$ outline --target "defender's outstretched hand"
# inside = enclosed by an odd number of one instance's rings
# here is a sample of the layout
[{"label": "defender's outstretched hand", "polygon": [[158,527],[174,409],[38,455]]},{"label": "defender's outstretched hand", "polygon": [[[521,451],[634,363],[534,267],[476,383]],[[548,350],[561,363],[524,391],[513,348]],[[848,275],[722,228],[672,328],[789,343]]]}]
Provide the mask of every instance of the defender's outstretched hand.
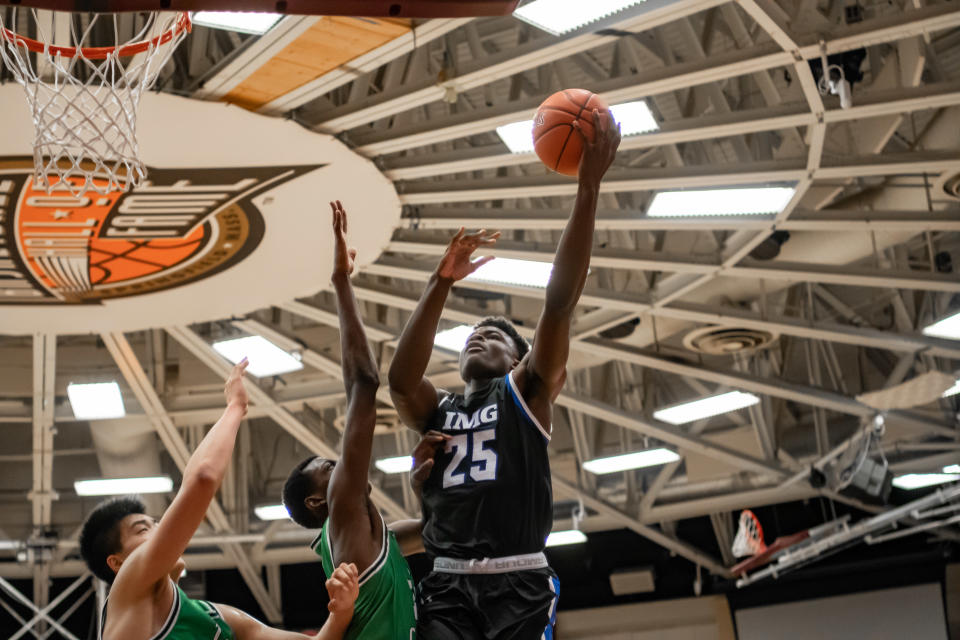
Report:
[{"label": "defender's outstretched hand", "polygon": [[574,121],[573,126],[581,137],[583,144],[583,151],[579,168],[579,180],[594,185],[598,185],[614,160],[621,139],[620,126],[614,119],[612,114],[608,109],[602,116],[598,110],[593,109],[594,135],[592,140],[587,137],[580,125],[579,121]]},{"label": "defender's outstretched hand", "polygon": [[352,614],[354,604],[358,596],[358,571],[356,565],[352,563],[341,563],[330,578],[325,582],[329,597],[328,609],[332,614]]},{"label": "defender's outstretched hand", "polygon": [[244,416],[246,415],[249,399],[243,382],[246,369],[249,363],[248,359],[245,357],[242,361],[235,365],[225,384],[224,391],[227,406],[236,405],[242,408]]},{"label": "defender's outstretched hand", "polygon": [[494,258],[493,256],[486,256],[471,262],[471,255],[481,246],[489,246],[495,244],[500,235],[500,231],[488,233],[485,229],[467,235],[462,226],[457,234],[452,238],[437,268],[437,274],[440,278],[455,281],[460,281]]},{"label": "defender's outstretched hand", "polygon": [[410,480],[411,485],[416,495],[420,497],[423,485],[429,477],[435,462],[435,457],[445,445],[446,441],[450,440],[450,436],[434,430],[430,430],[425,433],[420,441],[412,452],[413,462],[413,468]]},{"label": "defender's outstretched hand", "polygon": [[357,254],[357,250],[353,247],[348,248],[346,239],[347,227],[347,215],[340,201],[330,202],[333,215],[333,228],[335,237],[334,250],[334,275],[341,274],[350,275],[354,272],[355,261]]}]

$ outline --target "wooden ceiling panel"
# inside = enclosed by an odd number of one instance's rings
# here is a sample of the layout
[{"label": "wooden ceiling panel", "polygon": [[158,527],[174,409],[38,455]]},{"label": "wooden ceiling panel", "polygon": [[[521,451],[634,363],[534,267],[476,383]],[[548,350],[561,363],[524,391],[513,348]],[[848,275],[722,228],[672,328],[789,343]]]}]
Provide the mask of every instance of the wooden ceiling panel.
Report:
[{"label": "wooden ceiling panel", "polygon": [[412,27],[410,20],[337,17],[323,17],[222,98],[225,101],[254,110],[293,90],[410,31]]}]

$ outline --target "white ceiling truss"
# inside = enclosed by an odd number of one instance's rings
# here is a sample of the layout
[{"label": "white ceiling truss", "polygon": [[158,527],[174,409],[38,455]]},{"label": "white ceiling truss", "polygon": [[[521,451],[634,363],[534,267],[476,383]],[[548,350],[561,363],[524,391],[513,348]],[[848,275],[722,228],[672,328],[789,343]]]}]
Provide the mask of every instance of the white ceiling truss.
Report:
[{"label": "white ceiling truss", "polygon": [[[411,34],[264,106],[261,112],[292,118],[314,130],[332,133],[377,164],[395,182],[405,215],[383,255],[354,279],[371,342],[385,372],[397,337],[448,238],[458,226],[504,230],[493,256],[550,262],[577,184],[547,172],[532,153],[510,154],[494,132],[496,126],[527,119],[548,92],[583,85],[612,103],[645,99],[661,125],[657,132],[627,137],[603,187],[591,271],[573,329],[570,378],[557,403],[552,454],[557,501],[582,501],[589,511],[585,531],[626,527],[717,575],[728,576],[730,512],[818,496],[865,506],[839,494],[815,490],[796,477],[875,414],[855,397],[930,370],[960,373],[960,341],[924,336],[920,330],[960,300],[960,200],[943,187],[960,174],[958,153],[960,122],[960,8],[952,1],[865,2],[866,20],[845,25],[840,2],[755,0],[675,0],[600,31],[554,38],[512,18],[424,22]],[[125,335],[0,337],[0,375],[12,391],[0,393],[0,419],[15,435],[0,450],[0,461],[24,466],[22,492],[5,492],[0,528],[18,541],[58,530],[63,561],[36,569],[53,575],[82,575],[82,565],[72,558],[76,528],[93,502],[74,497],[65,478],[100,475],[112,454],[71,415],[61,389],[78,375],[114,376],[123,389],[129,415],[104,427],[155,431],[154,450],[133,452],[176,473],[221,410],[220,387],[230,367],[210,346],[213,340],[242,333],[261,335],[302,358],[304,371],[251,383],[251,408],[233,470],[188,556],[192,568],[236,567],[270,620],[279,620],[281,606],[276,577],[261,580],[260,567],[308,560],[305,535],[287,523],[261,524],[252,517],[253,505],[277,501],[286,472],[308,452],[336,458],[343,403],[333,297],[325,290],[310,298],[197,327],[171,327]],[[197,28],[163,86],[205,100],[223,96],[311,22],[311,18],[286,18],[266,37],[243,41]],[[887,455],[899,471],[927,471],[958,457],[957,398],[888,414]],[[660,218],[645,215],[656,190],[773,184],[796,188],[790,203],[776,215]],[[463,281],[444,310],[442,328],[499,313],[513,318],[528,339],[540,310],[542,288]],[[659,406],[731,389],[755,392],[763,401],[750,409],[675,428],[651,417]],[[809,61],[866,47],[863,81],[854,84],[852,108],[842,109],[836,96],[821,97]],[[710,325],[769,333],[771,347],[724,356],[695,352],[683,345],[690,330]],[[677,449],[685,458],[662,467],[594,477],[580,467],[586,459],[641,449],[653,443]],[[419,511],[403,477],[372,472],[373,497],[389,518],[409,517]],[[416,440],[391,417],[388,391],[381,388],[383,424],[374,449],[378,457],[406,454]],[[700,549],[677,537],[669,522],[708,515],[721,551]],[[437,349],[429,374],[438,386],[457,386],[456,356]],[[776,230],[792,234],[774,259],[752,257]],[[34,568],[0,561],[0,577],[28,577]],[[952,255],[953,271],[937,270],[938,254]],[[32,386],[14,383],[29,368]],[[48,596],[36,593],[39,610]]]}]

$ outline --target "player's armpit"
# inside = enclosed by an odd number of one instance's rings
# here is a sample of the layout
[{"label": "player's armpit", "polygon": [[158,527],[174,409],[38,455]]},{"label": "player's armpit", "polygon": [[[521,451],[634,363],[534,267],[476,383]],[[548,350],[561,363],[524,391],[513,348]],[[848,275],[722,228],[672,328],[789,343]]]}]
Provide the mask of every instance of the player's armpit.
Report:
[{"label": "player's armpit", "polygon": [[405,519],[391,523],[388,527],[394,534],[400,547],[402,555],[407,556],[425,552],[422,536],[422,521],[418,519]]}]

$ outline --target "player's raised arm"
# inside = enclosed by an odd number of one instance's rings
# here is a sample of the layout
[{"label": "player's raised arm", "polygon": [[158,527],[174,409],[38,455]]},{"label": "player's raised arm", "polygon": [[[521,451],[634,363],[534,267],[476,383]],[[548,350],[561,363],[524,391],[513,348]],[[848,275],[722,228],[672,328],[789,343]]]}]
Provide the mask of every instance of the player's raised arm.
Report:
[{"label": "player's raised arm", "polygon": [[341,564],[327,581],[326,586],[330,600],[328,607],[330,613],[324,625],[316,635],[310,635],[277,629],[267,626],[240,610],[226,605],[216,605],[238,640],[341,640],[353,616],[353,606],[358,594],[358,571],[354,564]]},{"label": "player's raised arm", "polygon": [[376,361],[369,347],[350,279],[357,251],[347,246],[347,214],[338,200],[332,204],[335,244],[333,273],[331,279],[336,293],[340,329],[342,367],[347,398],[347,408],[341,458],[334,468],[327,491],[336,557],[357,562],[363,570],[374,560],[379,550],[379,539],[373,535],[379,531],[378,524],[371,525],[367,501],[368,477],[376,419],[376,395],[379,385],[379,375]]},{"label": "player's raised arm", "polygon": [[416,308],[404,328],[389,370],[389,382],[391,397],[402,420],[408,427],[422,433],[428,420],[436,409],[438,402],[438,394],[432,383],[425,377],[444,304],[454,283],[466,277],[493,258],[489,255],[471,262],[471,256],[479,247],[493,245],[500,236],[499,232],[489,233],[484,230],[466,235],[462,227],[450,242],[435,271],[431,276]]},{"label": "player's raised arm", "polygon": [[248,363],[245,359],[234,367],[225,385],[226,411],[207,434],[192,455],[184,471],[180,489],[150,538],[135,550],[119,567],[111,594],[111,602],[122,605],[124,601],[136,600],[151,592],[155,585],[171,573],[204,518],[209,505],[221,483],[232,458],[238,428],[247,411],[248,397],[243,384],[244,373]]},{"label": "player's raised arm", "polygon": [[594,235],[595,217],[601,180],[613,161],[620,141],[619,127],[608,110],[601,114],[594,108],[594,140],[589,139],[576,121],[573,125],[583,140],[583,153],[579,169],[579,186],[573,212],[560,239],[545,297],[545,303],[537,326],[531,351],[527,359],[518,366],[514,373],[515,379],[526,401],[542,425],[550,425],[550,405],[562,387],[566,376],[566,364],[569,352],[569,335],[573,314],[583,289],[588,272]]}]

